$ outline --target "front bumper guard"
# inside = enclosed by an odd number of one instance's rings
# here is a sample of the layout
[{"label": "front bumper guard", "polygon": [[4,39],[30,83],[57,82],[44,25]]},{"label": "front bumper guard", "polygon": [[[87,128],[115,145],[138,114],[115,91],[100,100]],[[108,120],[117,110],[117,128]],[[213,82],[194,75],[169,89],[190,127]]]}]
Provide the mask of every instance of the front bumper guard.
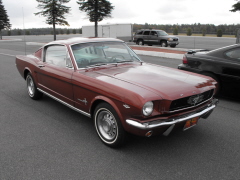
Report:
[{"label": "front bumper guard", "polygon": [[160,127],[165,126],[170,126],[170,129],[166,130],[169,131],[170,131],[169,133],[167,132],[166,133],[165,135],[169,134],[172,130],[175,125],[176,124],[196,117],[201,117],[206,119],[212,112],[213,110],[217,105],[219,101],[217,100],[219,99],[214,99],[206,108],[198,112],[192,113],[189,115],[183,117],[170,119],[169,118],[168,122],[152,122],[142,123],[132,120],[128,119],[126,120],[127,124],[128,124],[137,128],[145,130],[149,130],[151,129]]}]

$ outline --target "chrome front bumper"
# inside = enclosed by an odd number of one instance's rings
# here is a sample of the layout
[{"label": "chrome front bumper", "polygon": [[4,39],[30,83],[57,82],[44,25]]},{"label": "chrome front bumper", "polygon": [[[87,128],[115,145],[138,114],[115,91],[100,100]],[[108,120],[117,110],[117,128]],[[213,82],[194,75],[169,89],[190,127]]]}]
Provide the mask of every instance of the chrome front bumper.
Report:
[{"label": "chrome front bumper", "polygon": [[126,120],[127,124],[128,124],[137,128],[145,130],[149,130],[151,129],[160,127],[165,126],[171,126],[176,124],[181,122],[186,121],[193,118],[198,117],[202,118],[206,118],[211,114],[213,110],[217,105],[219,101],[217,100],[219,99],[214,99],[207,107],[200,111],[194,112],[188,115],[174,118],[166,120],[168,121],[166,122],[158,122],[154,121],[145,123],[142,123],[129,119]]},{"label": "chrome front bumper", "polygon": [[178,45],[179,43],[179,41],[168,41],[166,42],[170,45]]}]

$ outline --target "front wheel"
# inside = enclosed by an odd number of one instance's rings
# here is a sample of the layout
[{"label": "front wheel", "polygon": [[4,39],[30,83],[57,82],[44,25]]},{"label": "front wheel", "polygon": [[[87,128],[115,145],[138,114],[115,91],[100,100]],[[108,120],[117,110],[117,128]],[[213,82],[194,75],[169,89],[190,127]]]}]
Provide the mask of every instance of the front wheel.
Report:
[{"label": "front wheel", "polygon": [[31,98],[35,100],[36,100],[41,98],[43,94],[39,91],[37,89],[34,81],[33,78],[30,73],[28,73],[26,78],[27,88],[28,93],[30,97]]},{"label": "front wheel", "polygon": [[119,118],[116,112],[111,105],[110,105],[106,103],[100,103],[96,108],[94,112],[94,122],[96,131],[99,137],[105,145],[107,145],[111,147],[117,147],[121,146],[124,142],[125,136],[125,132],[123,128]]},{"label": "front wheel", "polygon": [[137,42],[138,45],[144,45],[144,41],[141,39],[140,38]]},{"label": "front wheel", "polygon": [[160,44],[161,47],[167,47],[168,45],[167,41],[161,41]]}]

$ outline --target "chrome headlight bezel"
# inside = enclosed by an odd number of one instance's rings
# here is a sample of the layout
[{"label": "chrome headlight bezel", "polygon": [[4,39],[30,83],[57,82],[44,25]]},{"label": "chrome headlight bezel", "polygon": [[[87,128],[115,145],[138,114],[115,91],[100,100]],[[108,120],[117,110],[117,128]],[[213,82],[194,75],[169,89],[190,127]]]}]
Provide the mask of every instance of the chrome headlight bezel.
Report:
[{"label": "chrome headlight bezel", "polygon": [[154,109],[154,105],[152,101],[149,101],[147,102],[143,105],[142,112],[144,116],[148,116],[151,115]]}]

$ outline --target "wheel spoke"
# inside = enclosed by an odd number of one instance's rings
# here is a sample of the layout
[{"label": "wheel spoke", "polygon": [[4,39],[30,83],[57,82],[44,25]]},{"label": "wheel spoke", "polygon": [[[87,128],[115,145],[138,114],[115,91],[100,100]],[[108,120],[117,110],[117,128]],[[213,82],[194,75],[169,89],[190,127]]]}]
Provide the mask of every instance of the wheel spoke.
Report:
[{"label": "wheel spoke", "polygon": [[114,140],[116,138],[117,132],[116,120],[115,120],[114,116],[107,111],[100,111],[97,117],[97,123],[99,131],[99,132],[104,139],[109,140]]},{"label": "wheel spoke", "polygon": [[35,88],[33,80],[29,75],[27,78],[27,86],[29,94],[31,97],[34,96]]}]

